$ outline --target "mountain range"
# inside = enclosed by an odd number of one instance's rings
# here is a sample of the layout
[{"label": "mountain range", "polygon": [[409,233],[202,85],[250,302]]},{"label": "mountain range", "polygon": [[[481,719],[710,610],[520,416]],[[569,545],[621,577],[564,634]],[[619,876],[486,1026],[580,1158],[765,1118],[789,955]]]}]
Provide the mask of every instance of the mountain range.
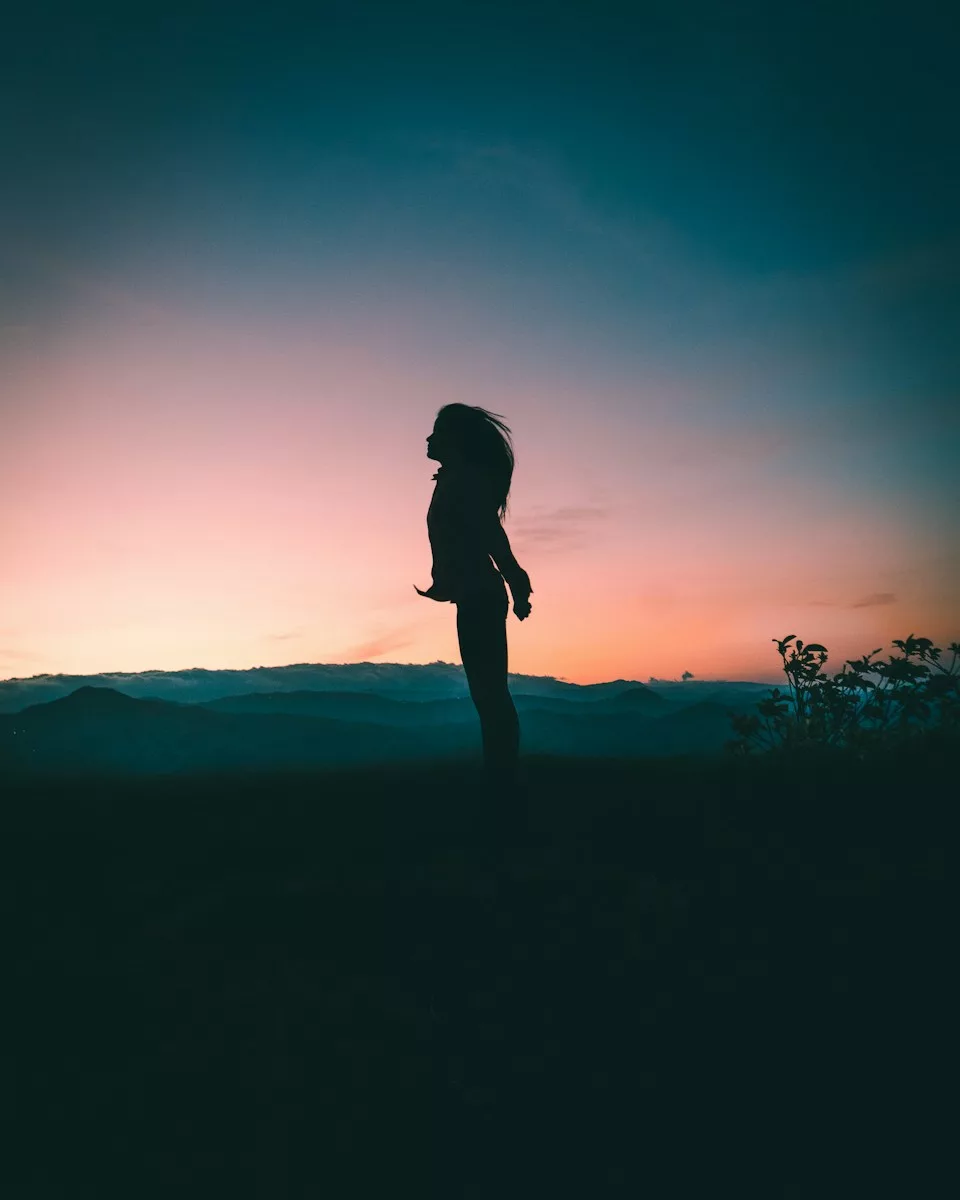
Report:
[{"label": "mountain range", "polygon": [[[148,672],[127,676],[43,676],[0,684],[0,767],[39,772],[112,771],[149,774],[231,769],[274,769],[448,759],[480,760],[480,727],[461,666],[442,664],[362,664],[259,668],[249,672]],[[733,736],[730,714],[750,711],[770,685],[696,681],[652,686],[625,679],[583,686],[552,678],[513,675],[510,686],[521,721],[524,753],[627,757],[719,753]],[[45,698],[10,710],[15,703],[32,697]],[[257,690],[237,690],[255,682]]]},{"label": "mountain range", "polygon": [[[439,661],[428,664],[366,663],[336,664],[294,664],[282,666],[216,670],[193,668],[175,671],[109,672],[85,675],[45,674],[0,681],[0,713],[16,712],[33,704],[60,698],[84,686],[109,687],[135,698],[155,698],[195,703],[245,694],[298,691],[375,694],[398,699],[423,701],[469,696],[462,665]],[[754,696],[771,687],[770,683],[685,680],[681,682],[650,679],[648,684],[623,679],[582,685],[554,677],[509,673],[510,692],[585,701],[601,700],[631,690],[642,696],[651,691],[686,702],[745,694]]]}]

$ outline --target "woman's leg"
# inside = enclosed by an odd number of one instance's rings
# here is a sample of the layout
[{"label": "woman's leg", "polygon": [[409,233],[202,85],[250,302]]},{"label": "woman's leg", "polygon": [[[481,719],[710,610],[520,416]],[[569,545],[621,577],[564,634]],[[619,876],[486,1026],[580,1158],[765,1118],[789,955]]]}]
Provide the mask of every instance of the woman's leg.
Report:
[{"label": "woman's leg", "polygon": [[457,629],[461,655],[471,695],[480,719],[485,764],[488,768],[514,770],[519,752],[519,720],[507,685],[507,653],[506,620],[509,603],[505,587],[503,593],[460,602],[457,606]]}]

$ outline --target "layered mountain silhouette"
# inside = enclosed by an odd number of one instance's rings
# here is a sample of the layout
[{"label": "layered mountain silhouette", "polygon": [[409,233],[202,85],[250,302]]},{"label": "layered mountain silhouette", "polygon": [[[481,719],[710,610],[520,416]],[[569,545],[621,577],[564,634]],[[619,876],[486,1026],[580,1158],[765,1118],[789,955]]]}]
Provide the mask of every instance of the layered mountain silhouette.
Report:
[{"label": "layered mountain silhouette", "polygon": [[[468,697],[468,687],[462,665],[435,661],[430,664],[369,663],[334,664],[293,664],[285,666],[214,670],[195,668],[173,671],[114,672],[91,675],[39,675],[26,678],[0,680],[0,713],[17,712],[32,704],[59,699],[85,686],[112,688],[133,698],[151,698],[196,703],[250,694],[287,693],[299,692],[373,695],[407,701],[426,701]],[[509,673],[511,694],[579,701],[598,702],[623,697],[622,704],[645,703],[655,696],[685,704],[706,699],[756,698],[771,685],[753,682],[651,680],[652,686],[633,680],[620,679],[583,685],[551,677]]]},{"label": "layered mountain silhouette", "polygon": [[[258,693],[227,697],[203,703],[202,707],[221,712],[274,713],[327,716],[343,720],[356,720],[404,726],[430,725],[476,720],[476,710],[469,696],[432,700],[402,700],[370,693],[300,691],[296,692]],[[673,710],[671,703],[647,689],[631,689],[597,698],[576,700],[547,695],[512,693],[518,711],[542,711],[569,714],[603,712],[621,714],[628,711],[652,716]]]},{"label": "layered mountain silhouette", "polygon": [[[269,769],[469,758],[480,752],[477,713],[468,695],[417,701],[369,692],[299,690],[226,696],[198,703],[130,696],[114,688],[85,685],[60,698],[0,716],[0,765],[20,770],[64,772],[98,770],[152,774],[245,768]],[[729,717],[731,707],[712,700],[684,703],[661,695],[646,686],[623,683],[581,690],[589,698],[571,699],[555,695],[516,693],[514,699],[522,718],[524,752],[588,756],[634,756],[717,753],[732,735]]]}]

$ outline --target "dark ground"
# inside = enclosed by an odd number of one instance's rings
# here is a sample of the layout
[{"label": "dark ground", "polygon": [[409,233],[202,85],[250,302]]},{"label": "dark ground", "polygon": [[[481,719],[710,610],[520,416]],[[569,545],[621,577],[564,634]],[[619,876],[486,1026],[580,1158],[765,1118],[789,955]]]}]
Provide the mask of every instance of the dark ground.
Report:
[{"label": "dark ground", "polygon": [[9,1147],[0,1158],[0,1191],[11,1200],[57,1197],[292,1197],[685,1196],[842,1197],[940,1193],[947,1159],[946,984],[956,946],[946,909],[945,844],[956,791],[955,747],[866,764],[528,761],[527,826],[492,839],[475,772],[462,767],[136,782],[7,783],[4,805],[5,990],[15,1003],[5,1023]]}]

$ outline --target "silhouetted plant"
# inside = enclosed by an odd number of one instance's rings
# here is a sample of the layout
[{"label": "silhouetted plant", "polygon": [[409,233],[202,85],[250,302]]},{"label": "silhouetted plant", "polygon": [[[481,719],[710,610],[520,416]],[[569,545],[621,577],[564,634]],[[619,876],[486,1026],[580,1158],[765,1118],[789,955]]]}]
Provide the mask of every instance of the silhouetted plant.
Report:
[{"label": "silhouetted plant", "polygon": [[[725,743],[725,749],[735,754],[749,754],[752,742],[761,749],[784,752],[821,747],[852,749],[862,758],[870,748],[908,744],[934,727],[953,737],[960,732],[960,676],[956,671],[960,650],[960,641],[949,644],[954,658],[948,669],[938,663],[941,652],[929,639],[913,637],[892,642],[903,651],[903,657],[891,656],[888,662],[870,662],[880,647],[859,660],[847,660],[843,671],[830,678],[819,674],[828,657],[825,646],[797,641],[787,661],[787,648],[796,635],[775,639],[791,687],[785,695],[775,687],[771,696],[756,704],[758,714],[731,714],[732,729],[741,737]],[[879,683],[867,677],[868,673],[880,676]],[[935,709],[938,721],[930,721]]]}]

